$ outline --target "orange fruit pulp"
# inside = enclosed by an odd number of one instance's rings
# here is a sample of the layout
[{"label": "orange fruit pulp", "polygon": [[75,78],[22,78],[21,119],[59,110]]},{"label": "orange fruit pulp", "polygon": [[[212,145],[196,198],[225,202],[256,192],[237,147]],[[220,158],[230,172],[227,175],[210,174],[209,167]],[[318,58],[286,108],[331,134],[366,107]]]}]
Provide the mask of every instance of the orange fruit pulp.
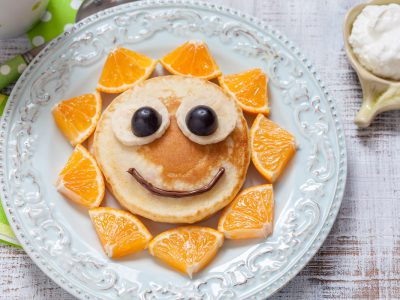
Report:
[{"label": "orange fruit pulp", "polygon": [[186,226],[169,230],[158,235],[151,242],[149,248],[150,253],[175,269],[179,271],[188,274],[191,278],[194,273],[198,272],[206,266],[213,258],[216,254],[218,250],[222,245],[224,239],[223,234],[211,228],[195,226]]},{"label": "orange fruit pulp", "polygon": [[241,73],[221,76],[218,79],[220,86],[227,92],[233,96],[244,111],[251,113],[258,113],[269,114],[267,87],[267,75],[260,70],[262,69],[252,69]]},{"label": "orange fruit pulp", "polygon": [[230,239],[265,238],[272,233],[273,225],[274,208],[273,189],[271,184],[264,185],[256,186],[244,190],[239,194],[229,206],[225,208],[219,220],[218,226],[218,230],[224,233],[225,237]]},{"label": "orange fruit pulp", "polygon": [[57,125],[73,146],[84,142],[94,131],[100,116],[102,103],[100,94],[97,92],[89,94],[86,94],[66,100],[60,102],[52,108],[52,113]]},{"label": "orange fruit pulp", "polygon": [[100,207],[98,208],[90,209],[89,214],[103,248],[108,257],[117,258],[146,249],[152,237],[150,233],[140,220],[128,212],[110,207]]},{"label": "orange fruit pulp", "polygon": [[157,65],[157,61],[144,55],[125,48],[117,48],[110,52],[107,58],[104,66],[96,90],[108,93],[121,93],[132,87],[139,82],[149,78]]},{"label": "orange fruit pulp", "polygon": [[69,199],[81,205],[91,208],[99,206],[104,197],[105,191],[105,183],[101,172],[94,158],[84,147],[79,144],[76,147],[65,166],[58,176],[56,183],[56,187],[58,191]]},{"label": "orange fruit pulp", "polygon": [[178,75],[190,76],[197,77],[209,80],[217,77],[222,74],[219,68],[212,56],[206,44],[201,41],[188,41],[183,44],[162,58],[160,61],[167,70],[173,74]]},{"label": "orange fruit pulp", "polygon": [[259,114],[254,121],[250,131],[252,161],[259,172],[270,182],[274,182],[282,172],[290,159],[293,157],[296,152],[296,145],[294,136],[261,114]]}]

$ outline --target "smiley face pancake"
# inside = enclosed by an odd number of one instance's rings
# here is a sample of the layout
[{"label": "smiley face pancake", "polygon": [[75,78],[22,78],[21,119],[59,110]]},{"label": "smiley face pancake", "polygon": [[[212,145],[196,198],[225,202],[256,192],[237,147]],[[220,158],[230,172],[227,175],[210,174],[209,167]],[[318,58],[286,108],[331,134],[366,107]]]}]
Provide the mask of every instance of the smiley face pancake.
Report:
[{"label": "smiley face pancake", "polygon": [[242,112],[232,97],[223,92],[219,86],[201,79],[177,76],[161,76],[144,81],[117,97],[104,112],[97,126],[94,138],[94,151],[97,161],[114,196],[122,206],[134,213],[155,221],[173,223],[191,223],[199,221],[216,212],[231,202],[238,192],[245,180],[250,159],[248,128]]}]

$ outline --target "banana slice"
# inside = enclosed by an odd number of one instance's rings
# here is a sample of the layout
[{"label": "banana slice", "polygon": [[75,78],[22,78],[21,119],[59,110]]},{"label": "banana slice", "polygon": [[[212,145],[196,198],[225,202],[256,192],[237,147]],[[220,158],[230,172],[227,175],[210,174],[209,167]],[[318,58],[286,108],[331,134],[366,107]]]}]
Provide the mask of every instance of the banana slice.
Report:
[{"label": "banana slice", "polygon": [[[218,95],[217,93],[212,97],[202,98],[189,95],[184,98],[176,113],[177,123],[183,134],[191,140],[196,143],[203,145],[217,143],[225,139],[235,128],[238,118],[238,112],[235,103],[225,95]],[[218,127],[213,134],[206,136],[199,136],[190,131],[186,123],[186,118],[191,109],[197,106],[208,106],[216,113],[217,117]]]},{"label": "banana slice", "polygon": [[[119,141],[123,144],[127,146],[134,146],[147,144],[152,142],[163,135],[167,129],[170,123],[170,119],[168,110],[165,106],[159,99],[155,98],[148,98],[143,101],[142,98],[140,102],[133,100],[126,104],[121,106],[113,113],[112,120],[112,129],[114,134]],[[135,135],[132,130],[131,123],[132,118],[135,112],[142,107],[151,107],[160,114],[161,118],[161,124],[157,131],[149,136],[141,137]]]}]

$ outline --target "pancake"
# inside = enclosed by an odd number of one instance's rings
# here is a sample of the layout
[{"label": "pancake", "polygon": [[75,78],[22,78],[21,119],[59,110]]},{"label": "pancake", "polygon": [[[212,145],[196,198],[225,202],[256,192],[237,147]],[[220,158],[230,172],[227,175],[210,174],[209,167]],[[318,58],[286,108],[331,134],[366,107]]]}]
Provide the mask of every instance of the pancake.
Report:
[{"label": "pancake", "polygon": [[[97,127],[94,137],[94,153],[111,191],[120,204],[131,212],[155,221],[171,223],[191,223],[199,221],[211,215],[231,202],[238,192],[245,180],[250,160],[249,138],[247,124],[240,109],[232,97],[223,92],[221,88],[213,83],[201,79],[177,76],[162,76],[147,80],[118,96],[103,113]],[[223,141],[213,144],[201,145],[192,141],[183,134],[177,123],[175,114],[181,103],[182,99],[188,97],[207,98],[234,103],[238,116],[234,129]],[[116,137],[112,128],[112,120],[119,108],[133,101],[144,101],[149,97],[159,99],[169,111],[170,124],[162,136],[148,144],[137,146],[128,146],[121,143]],[[158,195],[148,190],[141,184],[127,171],[133,167],[147,181],[159,189],[178,191],[197,190],[211,182],[221,168],[224,168],[224,173],[210,190],[200,194],[178,198]],[[217,121],[223,123],[223,119]]]}]

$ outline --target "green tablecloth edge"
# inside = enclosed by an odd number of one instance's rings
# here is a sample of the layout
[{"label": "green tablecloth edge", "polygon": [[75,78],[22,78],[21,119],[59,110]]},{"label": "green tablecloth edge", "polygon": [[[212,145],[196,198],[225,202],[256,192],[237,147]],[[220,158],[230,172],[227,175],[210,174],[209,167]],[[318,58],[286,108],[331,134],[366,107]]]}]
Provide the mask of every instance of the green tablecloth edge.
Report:
[{"label": "green tablecloth edge", "polygon": [[[0,200],[0,242],[9,245],[17,247],[21,247],[10,226],[7,219],[3,208],[1,202],[1,198]],[[6,95],[1,95],[0,93],[0,121],[5,106],[8,98]]]}]

